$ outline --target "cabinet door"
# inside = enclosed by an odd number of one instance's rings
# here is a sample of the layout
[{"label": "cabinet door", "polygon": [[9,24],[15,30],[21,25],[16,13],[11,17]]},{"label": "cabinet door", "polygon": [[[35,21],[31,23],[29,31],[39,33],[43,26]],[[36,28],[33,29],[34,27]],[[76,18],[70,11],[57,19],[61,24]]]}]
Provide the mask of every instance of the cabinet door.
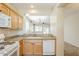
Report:
[{"label": "cabinet door", "polygon": [[23,29],[23,19],[20,15],[19,17],[18,24],[18,29],[21,29],[19,30]]},{"label": "cabinet door", "polygon": [[14,11],[10,10],[11,22],[11,28],[13,29],[17,29],[18,25],[18,17]]},{"label": "cabinet door", "polygon": [[43,55],[55,55],[55,40],[43,40]]},{"label": "cabinet door", "polygon": [[14,29],[18,29],[18,19],[19,21],[18,16],[15,12],[15,18],[13,22],[14,26]]},{"label": "cabinet door", "polygon": [[9,8],[3,4],[0,4],[0,11],[6,14],[7,15],[9,15]]},{"label": "cabinet door", "polygon": [[31,55],[29,56],[34,55],[36,56],[37,55],[42,55],[42,41],[40,40],[24,40],[24,55]]},{"label": "cabinet door", "polygon": [[23,52],[24,50],[23,54],[26,55],[33,55],[33,46],[32,42],[27,41],[29,40],[24,40],[24,48]]},{"label": "cabinet door", "polygon": [[23,40],[20,40],[19,43],[19,55],[22,56],[23,56],[23,49],[24,43],[23,45]]},{"label": "cabinet door", "polygon": [[[42,42],[35,42],[34,45],[34,55],[42,55]],[[38,41],[39,41],[39,40],[38,39]]]}]

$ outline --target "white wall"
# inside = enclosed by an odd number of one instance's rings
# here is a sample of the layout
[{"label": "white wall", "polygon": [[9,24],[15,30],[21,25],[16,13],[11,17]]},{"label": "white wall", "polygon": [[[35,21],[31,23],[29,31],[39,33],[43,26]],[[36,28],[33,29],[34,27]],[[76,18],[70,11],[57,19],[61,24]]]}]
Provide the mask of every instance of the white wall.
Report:
[{"label": "white wall", "polygon": [[28,19],[26,17],[25,22],[25,29],[26,33],[29,32],[30,27],[30,23]]},{"label": "white wall", "polygon": [[57,20],[56,17],[56,13],[52,11],[50,18],[50,33],[55,36],[56,36],[56,24]]},{"label": "white wall", "polygon": [[58,7],[57,10],[57,18],[56,31],[56,47],[57,45],[56,49],[57,53],[56,51],[58,57],[59,56],[63,56],[64,54],[64,8],[62,7]]},{"label": "white wall", "polygon": [[50,19],[51,27],[51,34],[55,35],[56,37],[56,55],[59,56],[63,56],[64,54],[64,23],[63,25],[64,21],[63,17],[64,18],[63,16],[65,15],[63,15],[64,11],[63,7],[58,7],[54,8],[54,9],[51,15],[51,21]]},{"label": "white wall", "polygon": [[32,35],[33,31],[33,23],[30,22],[29,33],[31,33]]},{"label": "white wall", "polygon": [[23,27],[25,34],[28,34],[33,32],[33,23],[31,23],[29,18],[25,16],[24,19],[24,27]]},{"label": "white wall", "polygon": [[78,47],[79,47],[79,10],[77,9],[66,9],[65,12],[64,26],[64,41],[68,42],[69,43]]}]

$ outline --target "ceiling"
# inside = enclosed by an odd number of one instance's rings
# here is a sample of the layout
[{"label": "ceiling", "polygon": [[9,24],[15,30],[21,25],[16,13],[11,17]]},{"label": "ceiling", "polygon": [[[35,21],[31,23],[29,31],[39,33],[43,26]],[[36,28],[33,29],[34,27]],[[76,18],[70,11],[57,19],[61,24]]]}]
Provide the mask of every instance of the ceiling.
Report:
[{"label": "ceiling", "polygon": [[[53,9],[56,4],[57,3],[12,3],[8,4],[10,5],[15,8],[15,9],[20,11],[20,14],[25,15],[27,13],[29,13],[31,15],[50,15],[50,13],[51,13]],[[33,13],[29,12],[32,10],[35,10],[37,12]],[[33,5],[33,8],[31,8],[31,5]]]},{"label": "ceiling", "polygon": [[[9,5],[16,9],[16,10],[20,12],[21,15],[24,15],[29,14],[30,15],[29,19],[30,19],[32,23],[37,24],[49,24],[50,22],[49,23],[50,20],[48,16],[50,16],[51,12],[52,12],[54,7],[55,7],[56,3],[10,3]],[[44,17],[41,16],[46,16]],[[39,16],[40,16],[40,17],[39,18]]]}]

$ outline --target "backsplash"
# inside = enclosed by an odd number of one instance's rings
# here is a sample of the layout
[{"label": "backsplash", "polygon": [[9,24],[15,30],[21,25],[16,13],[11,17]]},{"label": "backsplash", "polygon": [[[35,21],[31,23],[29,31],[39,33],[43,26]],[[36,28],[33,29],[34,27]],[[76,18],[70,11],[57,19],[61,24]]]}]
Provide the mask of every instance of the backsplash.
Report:
[{"label": "backsplash", "polygon": [[16,30],[6,29],[0,28],[0,33],[2,33],[7,37],[19,35],[22,35],[20,34],[24,31],[20,30]]}]

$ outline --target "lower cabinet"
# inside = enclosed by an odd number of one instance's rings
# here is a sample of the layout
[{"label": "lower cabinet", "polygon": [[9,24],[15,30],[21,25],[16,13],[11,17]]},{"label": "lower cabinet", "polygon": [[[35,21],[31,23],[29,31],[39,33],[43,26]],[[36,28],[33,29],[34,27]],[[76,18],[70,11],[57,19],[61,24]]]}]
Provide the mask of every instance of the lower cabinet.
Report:
[{"label": "lower cabinet", "polygon": [[43,51],[42,46],[42,41],[40,40],[24,40],[24,55],[42,55],[42,49]]},{"label": "lower cabinet", "polygon": [[33,55],[33,44],[29,42],[24,42],[24,48],[23,52],[24,50],[23,54],[26,55]]},{"label": "lower cabinet", "polygon": [[34,55],[42,55],[42,50],[43,52],[42,46],[42,42],[35,42],[34,45],[33,49],[34,47]]},{"label": "lower cabinet", "polygon": [[23,56],[23,51],[24,43],[23,45],[24,41],[22,40],[20,40],[19,43],[19,56]]},{"label": "lower cabinet", "polygon": [[55,55],[56,52],[54,51],[56,50],[55,47],[55,40],[33,40],[29,39],[31,40],[27,39],[29,40],[24,40],[23,43],[24,47],[23,45],[23,55],[27,56],[31,56],[35,55],[36,56],[49,55]]}]

